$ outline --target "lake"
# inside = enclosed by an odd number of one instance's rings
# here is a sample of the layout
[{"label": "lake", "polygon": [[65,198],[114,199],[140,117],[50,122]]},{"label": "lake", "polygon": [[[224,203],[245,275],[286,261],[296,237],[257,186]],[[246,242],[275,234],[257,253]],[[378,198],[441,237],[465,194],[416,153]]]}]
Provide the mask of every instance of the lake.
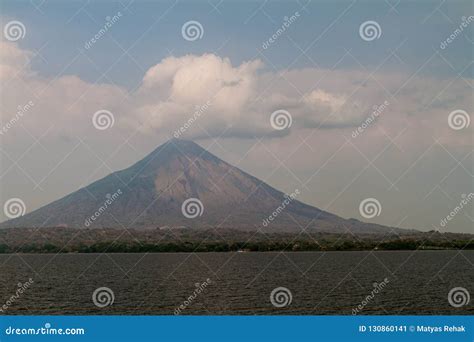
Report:
[{"label": "lake", "polygon": [[[0,308],[31,278],[33,282],[12,300],[2,314],[111,314],[156,315],[190,314],[205,315],[217,314],[236,315],[302,314],[323,315],[331,314],[351,315],[358,306],[357,314],[419,315],[446,314],[474,314],[472,302],[456,309],[448,301],[448,294],[452,288],[463,287],[474,296],[474,251],[384,251],[372,252],[357,252],[211,253],[131,254],[0,254]],[[113,294],[113,304],[102,307],[95,305],[92,298],[95,290],[105,286],[111,290],[95,300],[101,305],[109,304]]]}]

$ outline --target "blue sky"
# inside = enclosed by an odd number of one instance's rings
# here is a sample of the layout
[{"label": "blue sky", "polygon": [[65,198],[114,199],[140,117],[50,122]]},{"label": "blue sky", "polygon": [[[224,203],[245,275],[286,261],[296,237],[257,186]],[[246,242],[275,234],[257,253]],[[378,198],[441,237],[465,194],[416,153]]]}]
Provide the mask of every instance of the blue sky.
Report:
[{"label": "blue sky", "polygon": [[[284,69],[290,65],[294,67],[312,67],[315,63],[321,68],[332,68],[348,50],[352,56],[344,58],[336,67],[360,69],[360,64],[370,70],[376,67],[397,47],[404,43],[397,51],[397,55],[387,59],[383,69],[404,70],[416,70],[438,49],[454,69],[438,58],[423,67],[422,73],[449,76],[459,74],[472,57],[466,51],[469,35],[465,34],[450,45],[449,49],[440,51],[441,37],[446,38],[461,24],[461,17],[472,14],[472,3],[468,1],[440,2],[430,1],[393,3],[382,1],[314,1],[240,2],[236,1],[214,2],[199,1],[119,2],[106,1],[62,3],[58,1],[39,2],[37,7],[28,2],[6,2],[2,3],[3,16],[22,21],[27,27],[27,35],[20,45],[40,52],[41,56],[33,61],[34,69],[45,75],[54,76],[67,66],[66,73],[75,74],[91,82],[97,81],[97,70],[104,71],[114,64],[106,77],[113,82],[131,89],[140,83],[144,71],[171,54],[177,56],[217,51],[219,55],[229,57],[234,65],[256,57],[263,58],[269,68]],[[82,56],[70,64],[77,52],[103,25],[106,17],[114,15],[119,11],[123,14],[120,25],[116,25],[87,55],[91,61]],[[297,11],[302,17],[286,32],[290,38],[279,39],[275,46],[264,51],[261,46],[283,22],[283,18]],[[358,25],[367,20],[374,20],[381,24],[383,39],[362,43],[358,36]],[[188,42],[181,38],[181,25],[188,20],[198,20],[204,27],[204,37],[197,42]],[[472,67],[462,74],[472,78]],[[126,49],[129,55],[122,56]]]}]

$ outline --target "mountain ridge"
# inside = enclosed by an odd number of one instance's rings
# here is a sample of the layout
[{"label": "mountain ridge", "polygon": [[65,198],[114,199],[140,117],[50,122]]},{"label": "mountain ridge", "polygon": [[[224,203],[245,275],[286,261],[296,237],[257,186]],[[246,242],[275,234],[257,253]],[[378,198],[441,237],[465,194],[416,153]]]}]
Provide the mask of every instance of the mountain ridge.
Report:
[{"label": "mountain ridge", "polygon": [[[312,231],[367,233],[382,233],[392,230],[401,233],[407,230],[366,223],[353,219],[346,219],[299,201],[296,196],[287,195],[255,177],[217,157],[192,141],[173,138],[159,146],[143,158],[126,168],[112,173],[84,187],[23,216],[1,223],[0,228],[31,227],[116,228],[149,228],[172,227],[207,228],[221,228],[256,231],[283,232],[296,232],[308,229]],[[186,213],[182,203],[188,200],[193,200],[189,208],[199,210],[198,215]],[[272,220],[267,219],[274,216]]]}]

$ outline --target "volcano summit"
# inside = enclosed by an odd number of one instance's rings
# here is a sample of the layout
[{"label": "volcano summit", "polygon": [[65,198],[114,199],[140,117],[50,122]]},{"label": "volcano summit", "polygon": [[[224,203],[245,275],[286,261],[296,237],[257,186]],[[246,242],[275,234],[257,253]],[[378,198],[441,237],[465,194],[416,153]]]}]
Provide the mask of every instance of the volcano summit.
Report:
[{"label": "volcano summit", "polygon": [[293,194],[287,195],[213,155],[192,141],[172,139],[157,148],[144,158],[128,168],[113,173],[60,199],[23,216],[0,224],[1,228],[30,227],[109,228],[174,228],[178,227],[199,228],[221,228],[250,231],[287,232],[299,232],[303,230],[339,233],[345,232],[360,233],[383,233],[393,229],[400,232],[405,230],[366,223],[353,219],[348,220],[298,201],[297,196],[301,191],[296,189]]}]

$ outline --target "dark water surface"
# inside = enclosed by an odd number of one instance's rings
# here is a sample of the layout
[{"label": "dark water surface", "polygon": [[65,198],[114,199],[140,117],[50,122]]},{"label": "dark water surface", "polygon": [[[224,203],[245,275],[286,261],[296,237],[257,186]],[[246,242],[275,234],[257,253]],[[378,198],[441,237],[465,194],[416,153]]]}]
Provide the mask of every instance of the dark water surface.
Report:
[{"label": "dark water surface", "polygon": [[[26,283],[30,277],[34,283],[15,299],[2,314],[135,314],[139,315],[174,314],[176,308],[186,304],[181,314],[315,314],[334,314],[349,315],[374,289],[374,282],[379,284],[387,277],[388,284],[370,299],[360,314],[474,314],[473,298],[469,304],[459,308],[452,307],[448,301],[448,292],[455,287],[464,287],[474,298],[474,251],[381,251],[373,252],[220,253],[138,254],[31,254],[0,255],[0,308],[16,293],[19,283]],[[114,293],[114,304],[101,308],[95,306],[92,300],[92,294],[98,287],[109,287]],[[276,287],[286,287],[291,291],[292,299],[290,304],[281,308],[274,307],[270,300],[270,294]],[[197,284],[205,282],[209,278],[211,282],[196,295]],[[185,303],[194,293],[196,297]]]}]

